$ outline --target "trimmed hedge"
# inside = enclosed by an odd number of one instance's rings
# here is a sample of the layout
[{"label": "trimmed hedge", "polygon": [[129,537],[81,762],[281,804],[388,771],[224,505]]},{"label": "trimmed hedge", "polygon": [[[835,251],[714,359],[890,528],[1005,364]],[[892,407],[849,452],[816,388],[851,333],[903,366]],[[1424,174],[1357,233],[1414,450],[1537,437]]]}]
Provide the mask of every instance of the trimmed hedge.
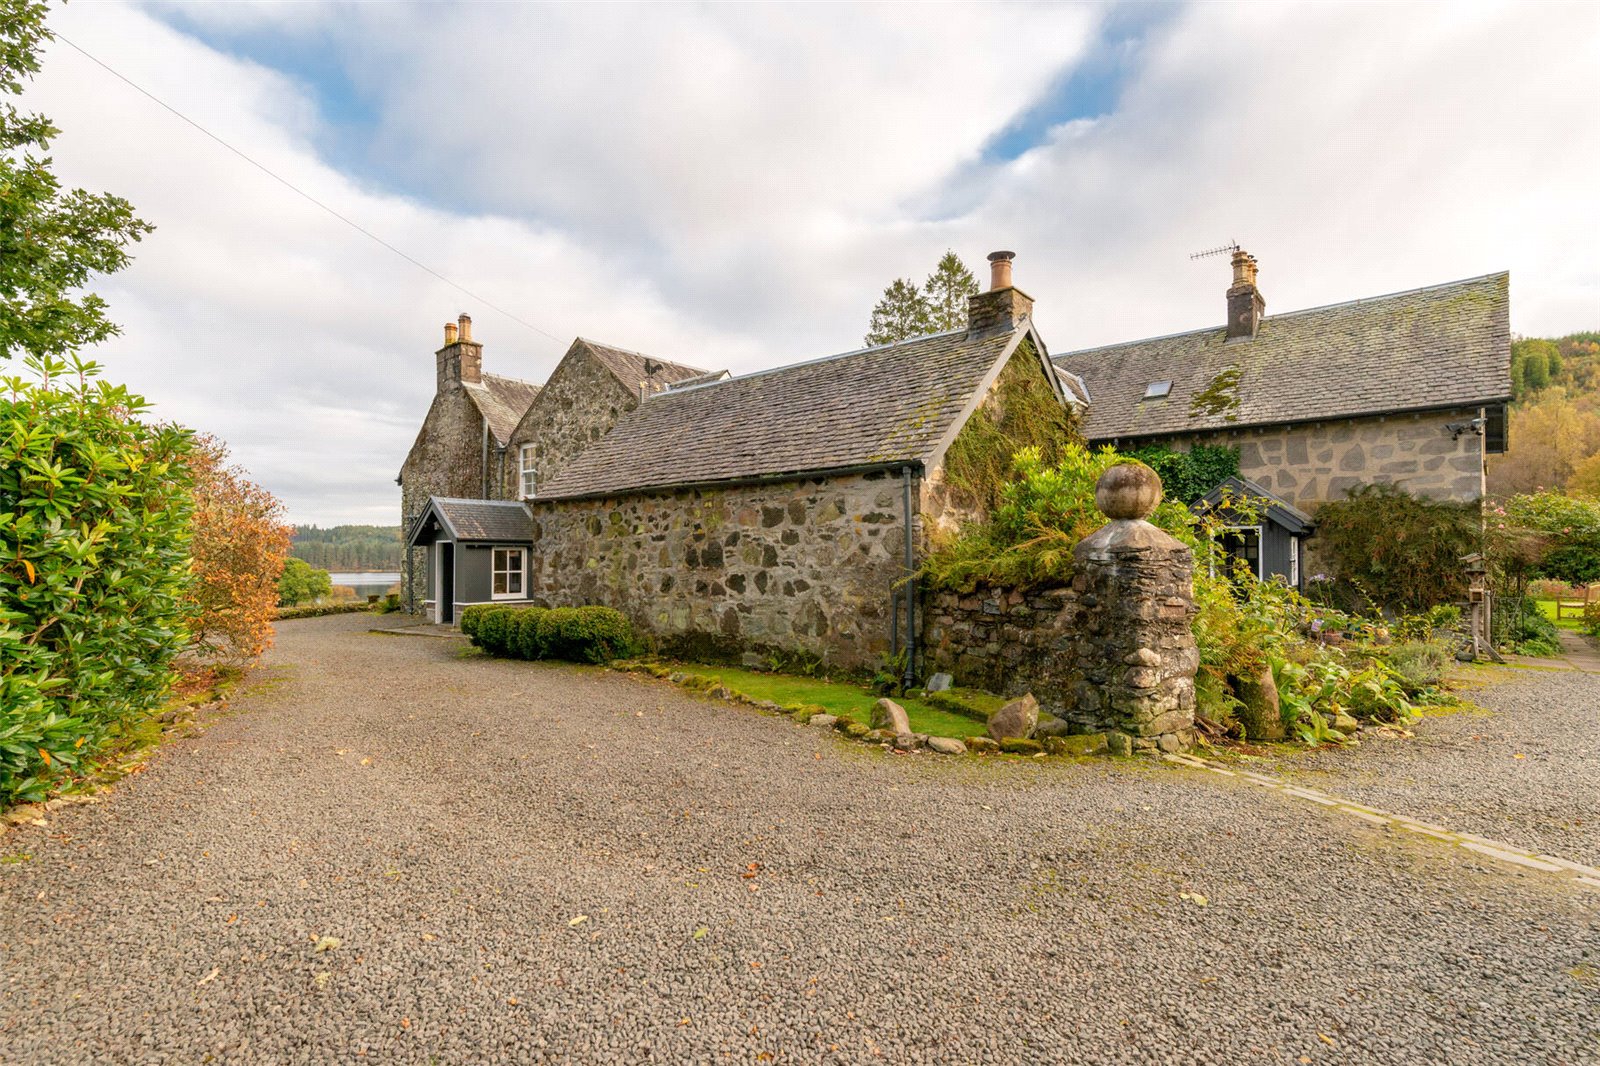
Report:
[{"label": "trimmed hedge", "polygon": [[576,662],[601,663],[632,654],[635,644],[631,623],[617,610],[600,606],[550,608],[474,605],[463,610],[460,622],[461,631],[479,648],[498,656],[528,660],[554,659]]},{"label": "trimmed hedge", "polygon": [[367,612],[375,606],[362,601],[354,603],[343,603],[281,608],[276,611],[275,620],[279,621],[341,614]]}]

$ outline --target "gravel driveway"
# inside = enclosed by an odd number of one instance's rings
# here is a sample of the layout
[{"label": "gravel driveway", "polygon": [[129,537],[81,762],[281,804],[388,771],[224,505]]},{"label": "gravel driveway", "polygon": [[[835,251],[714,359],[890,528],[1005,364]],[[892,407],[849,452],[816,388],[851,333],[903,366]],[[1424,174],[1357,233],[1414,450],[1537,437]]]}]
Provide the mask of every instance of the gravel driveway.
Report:
[{"label": "gravel driveway", "polygon": [[96,805],[63,809],[0,844],[0,1062],[775,1062],[1572,1063],[1600,1061],[1600,896],[1212,775],[1147,763],[956,759],[887,755],[777,717],[690,697],[661,683],[594,670],[461,658],[457,641],[367,634],[365,618],[343,616],[284,624],[259,684],[200,738],[175,743]]},{"label": "gravel driveway", "polygon": [[1430,714],[1415,728],[1415,738],[1399,740],[1367,739],[1359,749],[1306,752],[1275,760],[1272,768],[1297,782],[1367,804],[1593,866],[1600,866],[1600,676],[1583,672],[1525,668],[1484,670],[1501,681],[1492,687],[1465,693],[1478,707]]}]

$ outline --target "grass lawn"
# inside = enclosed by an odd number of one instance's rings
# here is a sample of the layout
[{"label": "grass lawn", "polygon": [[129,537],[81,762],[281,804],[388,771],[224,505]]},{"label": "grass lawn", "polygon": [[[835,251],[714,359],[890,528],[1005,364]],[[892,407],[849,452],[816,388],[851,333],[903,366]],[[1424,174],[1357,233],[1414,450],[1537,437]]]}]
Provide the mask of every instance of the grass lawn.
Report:
[{"label": "grass lawn", "polygon": [[1557,618],[1557,600],[1536,600],[1541,613],[1560,628],[1577,631],[1581,631],[1582,627],[1581,618],[1573,617]]},{"label": "grass lawn", "polygon": [[[800,704],[824,707],[832,714],[870,726],[871,709],[878,696],[866,688],[848,683],[752,671],[729,667],[677,665],[675,669],[687,674],[716,680],[728,688],[755,700],[765,700],[784,705]],[[919,699],[896,699],[906,710],[913,732],[961,739],[986,733],[985,723],[934,707]]]}]

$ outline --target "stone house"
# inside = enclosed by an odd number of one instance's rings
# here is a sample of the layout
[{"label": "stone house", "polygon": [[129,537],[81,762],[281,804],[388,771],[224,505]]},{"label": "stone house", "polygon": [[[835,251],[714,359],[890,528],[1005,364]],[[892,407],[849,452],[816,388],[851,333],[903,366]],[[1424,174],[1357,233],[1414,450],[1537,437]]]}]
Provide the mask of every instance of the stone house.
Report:
[{"label": "stone house", "polygon": [[[490,492],[411,495],[444,479],[426,477],[415,449],[405,471],[407,544],[419,557],[416,600],[441,621],[453,621],[466,603],[492,600],[550,605],[603,604],[616,607],[668,651],[700,655],[803,654],[856,670],[916,644],[919,609],[909,581],[929,531],[956,521],[974,506],[945,476],[944,458],[968,424],[1003,419],[1005,399],[1019,389],[1064,411],[1070,395],[1032,321],[1032,299],[1011,284],[1011,253],[996,253],[992,289],[971,299],[968,328],[734,377],[702,371],[579,339],[504,436],[500,450],[455,448],[456,461],[484,464],[466,473],[490,484]],[[445,436],[426,427],[421,439]]]},{"label": "stone house", "polygon": [[[1366,483],[1390,483],[1431,498],[1474,502],[1485,494],[1486,456],[1506,450],[1506,407],[1510,397],[1509,274],[1502,273],[1267,317],[1254,258],[1241,251],[1234,254],[1225,325],[1068,353],[1055,359],[1087,403],[1083,428],[1090,442],[1130,449],[1158,443],[1182,451],[1201,444],[1237,448],[1240,476],[1269,509],[1314,519],[1317,508]],[[1264,570],[1301,584],[1314,563],[1300,558],[1300,542],[1314,556],[1315,536],[1307,531],[1282,542],[1286,551]],[[1239,552],[1261,555],[1260,531],[1241,525],[1235,538]]]}]

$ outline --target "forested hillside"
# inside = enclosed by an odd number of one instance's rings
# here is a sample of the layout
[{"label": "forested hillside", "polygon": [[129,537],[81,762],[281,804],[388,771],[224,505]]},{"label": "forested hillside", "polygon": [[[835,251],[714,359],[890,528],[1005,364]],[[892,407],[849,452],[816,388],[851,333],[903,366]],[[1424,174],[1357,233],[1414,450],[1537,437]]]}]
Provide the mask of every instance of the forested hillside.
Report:
[{"label": "forested hillside", "polygon": [[323,528],[313,525],[296,526],[290,554],[317,568],[332,571],[396,571],[400,570],[401,534],[399,526],[345,525]]},{"label": "forested hillside", "polygon": [[1600,332],[1587,331],[1556,338],[1524,338],[1512,342],[1512,379],[1514,398],[1510,413],[1508,453],[1491,459],[1488,485],[1494,494],[1529,493],[1542,489],[1600,495]]}]

